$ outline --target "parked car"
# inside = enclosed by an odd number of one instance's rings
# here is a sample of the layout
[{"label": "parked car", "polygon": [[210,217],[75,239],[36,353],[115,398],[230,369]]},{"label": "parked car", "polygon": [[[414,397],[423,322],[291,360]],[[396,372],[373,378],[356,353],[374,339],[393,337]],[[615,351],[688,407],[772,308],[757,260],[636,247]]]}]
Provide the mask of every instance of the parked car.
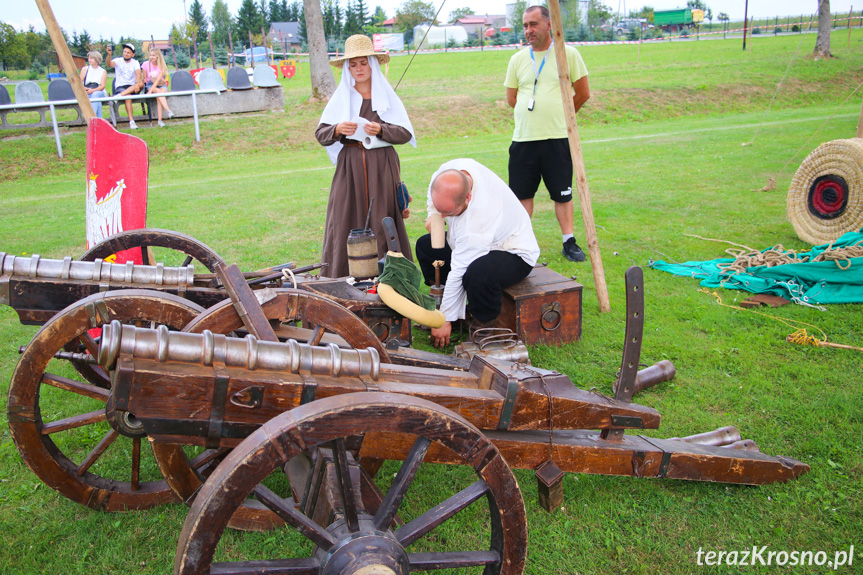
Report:
[{"label": "parked car", "polygon": [[654,28],[645,18],[623,18],[616,23],[612,22],[609,22],[600,27],[604,30],[614,30],[617,35],[621,36],[627,33],[631,30],[637,30],[643,27],[646,29]]}]

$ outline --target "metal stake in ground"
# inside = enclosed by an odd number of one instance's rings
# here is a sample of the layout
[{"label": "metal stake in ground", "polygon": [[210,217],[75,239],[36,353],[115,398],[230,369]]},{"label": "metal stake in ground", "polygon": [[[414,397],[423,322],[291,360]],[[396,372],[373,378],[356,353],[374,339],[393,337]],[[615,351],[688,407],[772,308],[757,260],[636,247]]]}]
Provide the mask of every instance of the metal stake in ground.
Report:
[{"label": "metal stake in ground", "polygon": [[548,0],[548,6],[551,18],[553,42],[558,71],[565,114],[571,156],[590,259],[600,309],[603,313],[610,311],[610,304],[597,237],[581,148],[572,93],[572,83],[568,70],[560,9],[558,0]]},{"label": "metal stake in ground", "polygon": [[91,103],[86,93],[82,82],[76,68],[67,44],[48,0],[35,0],[40,11],[51,39],[74,93],[80,109],[81,115],[88,125],[95,114]]}]

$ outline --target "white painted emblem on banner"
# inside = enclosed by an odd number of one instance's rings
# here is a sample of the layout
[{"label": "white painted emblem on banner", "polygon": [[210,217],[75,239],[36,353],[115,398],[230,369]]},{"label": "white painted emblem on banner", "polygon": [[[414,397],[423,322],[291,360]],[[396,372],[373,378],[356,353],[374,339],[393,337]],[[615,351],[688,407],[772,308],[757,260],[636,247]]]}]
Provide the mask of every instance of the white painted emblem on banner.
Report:
[{"label": "white painted emblem on banner", "polygon": [[109,194],[98,202],[96,194],[97,186],[96,181],[97,175],[89,174],[86,202],[86,236],[88,248],[93,246],[103,241],[107,238],[123,231],[122,221],[121,198],[126,185],[123,179],[119,180]]}]

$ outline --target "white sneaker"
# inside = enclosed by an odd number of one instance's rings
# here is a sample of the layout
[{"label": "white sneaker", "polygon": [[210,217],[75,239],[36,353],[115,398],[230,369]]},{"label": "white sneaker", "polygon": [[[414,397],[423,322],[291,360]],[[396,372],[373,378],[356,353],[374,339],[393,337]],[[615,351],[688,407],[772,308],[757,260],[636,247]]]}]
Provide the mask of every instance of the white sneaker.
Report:
[{"label": "white sneaker", "polygon": [[129,123],[129,129],[135,130],[136,128],[137,130],[137,126],[134,120],[130,120]]},{"label": "white sneaker", "polygon": [[158,121],[158,126],[161,127],[166,127],[166,125],[162,120]]},{"label": "white sneaker", "polygon": [[174,115],[173,111],[168,111],[167,114],[167,118],[169,119],[173,118],[175,114]]}]

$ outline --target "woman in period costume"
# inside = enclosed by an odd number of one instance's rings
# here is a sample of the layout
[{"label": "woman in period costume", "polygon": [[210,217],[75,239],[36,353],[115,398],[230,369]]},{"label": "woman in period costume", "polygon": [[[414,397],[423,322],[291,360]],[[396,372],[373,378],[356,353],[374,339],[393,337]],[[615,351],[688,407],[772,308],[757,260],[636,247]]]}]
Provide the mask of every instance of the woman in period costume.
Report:
[{"label": "woman in period costume", "polygon": [[[413,259],[403,219],[409,217],[409,208],[400,209],[397,198],[397,187],[401,181],[399,159],[393,144],[416,143],[412,126],[402,103],[381,72],[380,64],[389,62],[389,55],[374,52],[371,40],[367,36],[355,35],[346,39],[344,56],[330,61],[332,66],[342,68],[341,81],[322,114],[316,133],[317,140],[325,147],[336,168],[330,191],[321,261],[327,265],[322,274],[331,277],[349,276],[346,241],[351,230],[364,228],[370,203],[372,207],[370,225],[376,237],[379,259],[387,253],[386,237],[381,222],[387,215],[395,221],[400,246],[406,258]],[[367,149],[358,138],[371,140],[373,148]]]}]

